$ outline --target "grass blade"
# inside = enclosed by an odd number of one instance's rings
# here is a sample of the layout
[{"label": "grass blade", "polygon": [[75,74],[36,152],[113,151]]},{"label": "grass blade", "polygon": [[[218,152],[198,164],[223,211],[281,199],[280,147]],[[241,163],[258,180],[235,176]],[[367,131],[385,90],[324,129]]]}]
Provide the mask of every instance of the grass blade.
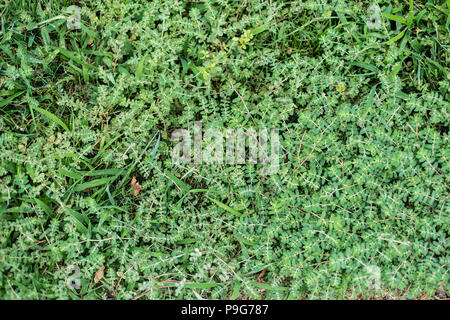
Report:
[{"label": "grass blade", "polygon": [[102,179],[97,179],[84,183],[78,185],[74,187],[74,191],[82,191],[86,189],[95,187],[103,185],[111,181],[114,178],[100,178]]},{"label": "grass blade", "polygon": [[231,213],[238,216],[243,216],[243,214],[236,210],[223,203],[208,196],[206,196],[209,200],[215,203],[216,205],[230,213]]},{"label": "grass blade", "polygon": [[1,101],[0,104],[0,108],[8,104],[16,98],[21,95],[25,92],[25,90],[20,92],[19,92],[11,96],[6,99]]},{"label": "grass blade", "polygon": [[61,127],[67,131],[70,131],[67,125],[59,118],[50,112],[41,108],[36,106],[32,106],[32,108],[39,112],[49,120],[50,120],[61,126]]}]

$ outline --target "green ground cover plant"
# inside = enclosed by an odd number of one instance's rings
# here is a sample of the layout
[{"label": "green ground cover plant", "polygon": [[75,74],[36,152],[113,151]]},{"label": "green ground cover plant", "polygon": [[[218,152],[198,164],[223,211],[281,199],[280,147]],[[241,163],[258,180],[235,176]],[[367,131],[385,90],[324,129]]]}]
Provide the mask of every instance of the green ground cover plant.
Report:
[{"label": "green ground cover plant", "polygon": [[[150,1],[112,0],[98,1],[32,0],[0,0],[0,298],[7,299],[329,299],[443,297],[449,290],[450,171],[449,166],[449,1],[276,1],[264,0]],[[173,163],[171,133],[178,128],[191,128],[195,120],[204,125],[230,129],[268,127],[280,132],[280,168],[274,175],[261,175],[259,164],[230,165],[178,164]]]}]

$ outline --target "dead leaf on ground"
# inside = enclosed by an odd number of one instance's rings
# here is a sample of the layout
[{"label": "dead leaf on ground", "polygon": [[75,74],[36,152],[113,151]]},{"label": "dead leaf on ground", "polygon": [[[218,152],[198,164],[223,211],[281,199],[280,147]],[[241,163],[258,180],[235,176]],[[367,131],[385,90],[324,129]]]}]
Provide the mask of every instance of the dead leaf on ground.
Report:
[{"label": "dead leaf on ground", "polygon": [[142,189],[142,187],[137,181],[135,177],[133,176],[131,183],[131,187],[134,192],[134,196],[137,196]]},{"label": "dead leaf on ground", "polygon": [[258,276],[256,281],[258,281],[258,283],[265,274],[267,270],[264,268],[260,274]]},{"label": "dead leaf on ground", "polygon": [[99,270],[95,273],[94,282],[97,284],[104,276],[104,272],[105,268],[104,265],[102,265]]}]

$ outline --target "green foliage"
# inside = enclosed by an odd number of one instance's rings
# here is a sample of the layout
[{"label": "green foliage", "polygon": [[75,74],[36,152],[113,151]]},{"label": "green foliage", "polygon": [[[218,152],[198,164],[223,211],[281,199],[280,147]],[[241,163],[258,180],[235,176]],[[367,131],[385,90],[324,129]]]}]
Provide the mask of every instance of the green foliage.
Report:
[{"label": "green foliage", "polygon": [[[219,0],[197,1],[149,1],[109,0],[103,1],[5,1],[1,2],[0,76],[0,297],[7,299],[105,299],[113,296],[118,299],[245,298],[293,299],[302,298],[415,297],[424,293],[432,297],[440,290],[449,291],[449,156],[449,1],[377,1],[382,13],[380,29],[367,28],[367,6],[359,1],[245,1]],[[280,170],[272,176],[260,176],[260,165],[175,165],[171,159],[170,133],[176,128],[191,128],[198,119],[208,125],[232,129],[262,126],[279,129],[282,136]],[[81,29],[68,29],[66,8],[75,3],[81,8]],[[68,266],[80,267],[81,288],[73,291],[66,286]],[[371,289],[366,266],[379,267],[381,288]],[[134,176],[143,188],[135,197],[129,184]],[[105,276],[97,285],[92,279],[103,264]]]}]

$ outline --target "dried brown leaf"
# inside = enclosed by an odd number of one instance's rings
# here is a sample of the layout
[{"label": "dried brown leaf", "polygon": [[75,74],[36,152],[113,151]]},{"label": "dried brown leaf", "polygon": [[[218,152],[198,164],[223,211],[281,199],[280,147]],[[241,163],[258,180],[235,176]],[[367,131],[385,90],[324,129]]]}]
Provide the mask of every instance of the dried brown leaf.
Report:
[{"label": "dried brown leaf", "polygon": [[139,181],[138,183],[136,179],[133,175],[131,183],[131,187],[134,192],[134,196],[137,196],[142,189],[142,187],[139,183]]},{"label": "dried brown leaf", "polygon": [[104,272],[105,268],[104,265],[102,265],[99,270],[95,273],[94,282],[97,284],[104,276]]}]

